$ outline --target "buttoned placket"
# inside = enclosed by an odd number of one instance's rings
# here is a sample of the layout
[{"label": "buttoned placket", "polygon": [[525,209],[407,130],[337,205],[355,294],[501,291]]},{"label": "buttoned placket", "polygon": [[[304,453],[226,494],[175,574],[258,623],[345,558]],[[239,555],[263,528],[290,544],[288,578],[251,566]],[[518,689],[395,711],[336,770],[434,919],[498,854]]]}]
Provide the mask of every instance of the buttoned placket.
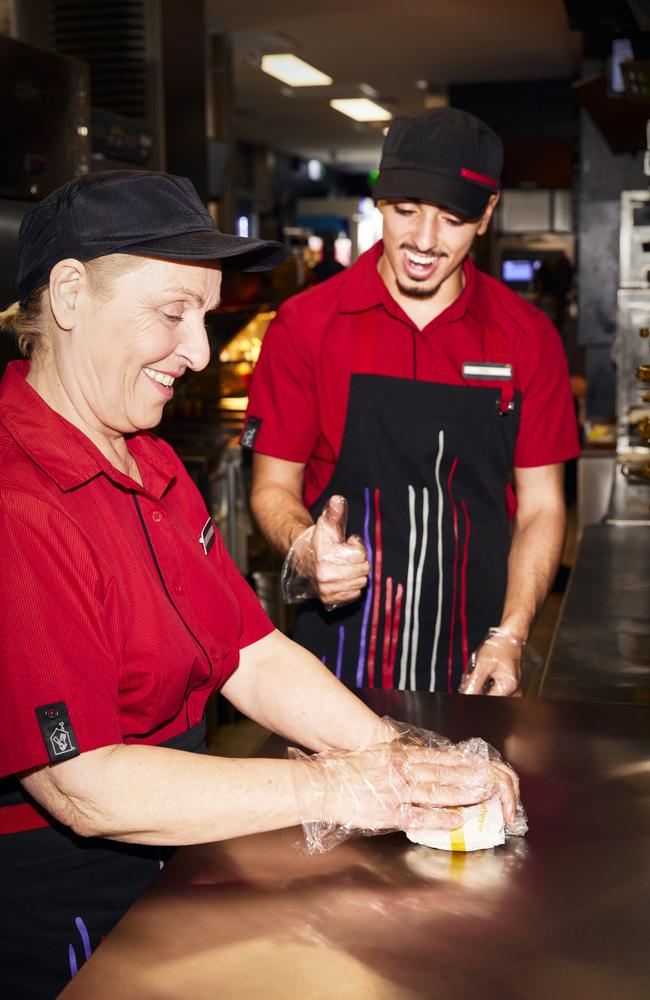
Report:
[{"label": "buttoned placket", "polygon": [[204,678],[186,692],[186,712],[188,725],[192,726],[200,722],[205,699],[200,692],[220,668],[221,656],[214,642],[198,621],[186,597],[186,589],[183,584],[181,565],[173,527],[168,516],[159,501],[144,492],[139,492],[134,497],[143,530],[158,574],[169,599],[187,630],[196,643],[198,655],[205,659],[209,666],[208,676]]}]

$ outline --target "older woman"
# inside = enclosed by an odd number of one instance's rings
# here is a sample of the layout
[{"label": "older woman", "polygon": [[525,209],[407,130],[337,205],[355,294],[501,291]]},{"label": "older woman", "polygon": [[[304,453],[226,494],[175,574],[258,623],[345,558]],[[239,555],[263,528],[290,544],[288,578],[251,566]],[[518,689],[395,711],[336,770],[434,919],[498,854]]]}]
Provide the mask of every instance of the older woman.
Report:
[{"label": "older woman", "polygon": [[[507,820],[514,816],[517,779],[507,767],[406,745],[310,654],[273,629],[252,592],[236,571],[194,485],[170,447],[151,434],[183,373],[204,369],[210,357],[204,315],[218,304],[222,269],[263,270],[283,259],[282,246],[218,232],[188,180],[164,174],[116,171],[72,181],[33,208],[22,225],[18,282],[20,302],[0,316],[31,360],[10,365],[0,385],[0,528],[3,540],[3,571],[0,575],[0,667],[3,696],[0,785],[2,994],[13,997],[54,997],[159,868],[162,849],[293,825],[303,819],[372,830],[418,826],[453,828],[460,821],[454,807],[499,794]],[[319,753],[312,760],[232,760],[191,753],[204,747],[204,703],[216,688],[249,717]]]}]

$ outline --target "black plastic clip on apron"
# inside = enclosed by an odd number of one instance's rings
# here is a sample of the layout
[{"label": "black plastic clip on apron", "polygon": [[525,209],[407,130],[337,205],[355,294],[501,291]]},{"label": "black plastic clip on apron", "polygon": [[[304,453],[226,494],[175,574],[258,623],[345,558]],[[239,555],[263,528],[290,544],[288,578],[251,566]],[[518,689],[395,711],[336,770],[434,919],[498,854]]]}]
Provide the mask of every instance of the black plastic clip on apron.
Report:
[{"label": "black plastic clip on apron", "polygon": [[[85,839],[58,825],[0,836],[0,883],[2,887],[2,905],[0,909],[0,996],[10,1000],[53,1000],[145,888],[174,850],[127,844],[96,838]],[[169,748],[195,752],[205,752],[206,722],[202,722],[161,745]],[[0,784],[0,808],[30,801],[16,779],[4,779]]]},{"label": "black plastic clip on apron", "polygon": [[[505,592],[510,533],[505,499],[519,422],[520,394],[514,392],[512,379],[487,386],[453,385],[355,373],[351,378],[346,423],[339,457],[329,485],[310,510],[316,519],[332,494],[344,495],[349,503],[348,532],[361,535],[369,554],[371,570],[366,590],[357,602],[329,612],[316,600],[299,607],[293,637],[317,656],[349,687],[382,687],[403,690],[456,691],[471,654],[489,628],[500,620]],[[372,371],[378,331],[371,313],[359,317],[357,370]],[[485,330],[485,362],[508,362],[500,330]]]}]

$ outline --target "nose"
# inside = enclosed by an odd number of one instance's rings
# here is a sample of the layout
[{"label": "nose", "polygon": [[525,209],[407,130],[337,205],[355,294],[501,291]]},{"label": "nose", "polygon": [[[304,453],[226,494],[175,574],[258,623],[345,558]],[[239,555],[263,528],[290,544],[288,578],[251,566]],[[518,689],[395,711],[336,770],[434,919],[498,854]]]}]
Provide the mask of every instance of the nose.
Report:
[{"label": "nose", "polygon": [[433,208],[429,206],[423,206],[424,210],[419,215],[416,228],[414,234],[414,240],[417,247],[421,252],[426,252],[435,249],[438,245],[440,222],[439,213]]},{"label": "nose", "polygon": [[175,352],[185,363],[187,367],[195,371],[201,371],[208,365],[210,358],[210,347],[204,321],[203,315],[195,314],[184,325],[183,333]]}]

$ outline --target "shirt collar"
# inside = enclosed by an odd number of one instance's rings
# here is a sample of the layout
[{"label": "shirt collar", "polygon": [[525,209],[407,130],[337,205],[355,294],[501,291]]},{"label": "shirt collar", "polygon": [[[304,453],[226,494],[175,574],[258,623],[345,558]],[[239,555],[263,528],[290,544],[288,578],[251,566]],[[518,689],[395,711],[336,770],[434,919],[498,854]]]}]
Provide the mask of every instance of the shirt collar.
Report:
[{"label": "shirt collar", "polygon": [[144,432],[128,437],[128,447],[136,459],[144,482],[144,488],[116,469],[85,434],[50,407],[26,381],[30,363],[26,361],[16,361],[8,365],[0,385],[0,422],[20,447],[57,485],[63,491],[69,491],[85,484],[102,474],[121,487],[147,493],[159,500],[176,475],[172,465],[145,444],[150,435]]},{"label": "shirt collar", "polygon": [[[378,264],[383,251],[383,242],[380,240],[358,258],[357,262],[347,273],[340,301],[341,312],[349,313],[364,312],[381,305],[391,314],[412,324],[397,301],[391,296],[377,269]],[[469,255],[463,263],[465,285],[457,299],[428,325],[433,326],[461,319],[467,312],[474,294],[476,269]]]}]

